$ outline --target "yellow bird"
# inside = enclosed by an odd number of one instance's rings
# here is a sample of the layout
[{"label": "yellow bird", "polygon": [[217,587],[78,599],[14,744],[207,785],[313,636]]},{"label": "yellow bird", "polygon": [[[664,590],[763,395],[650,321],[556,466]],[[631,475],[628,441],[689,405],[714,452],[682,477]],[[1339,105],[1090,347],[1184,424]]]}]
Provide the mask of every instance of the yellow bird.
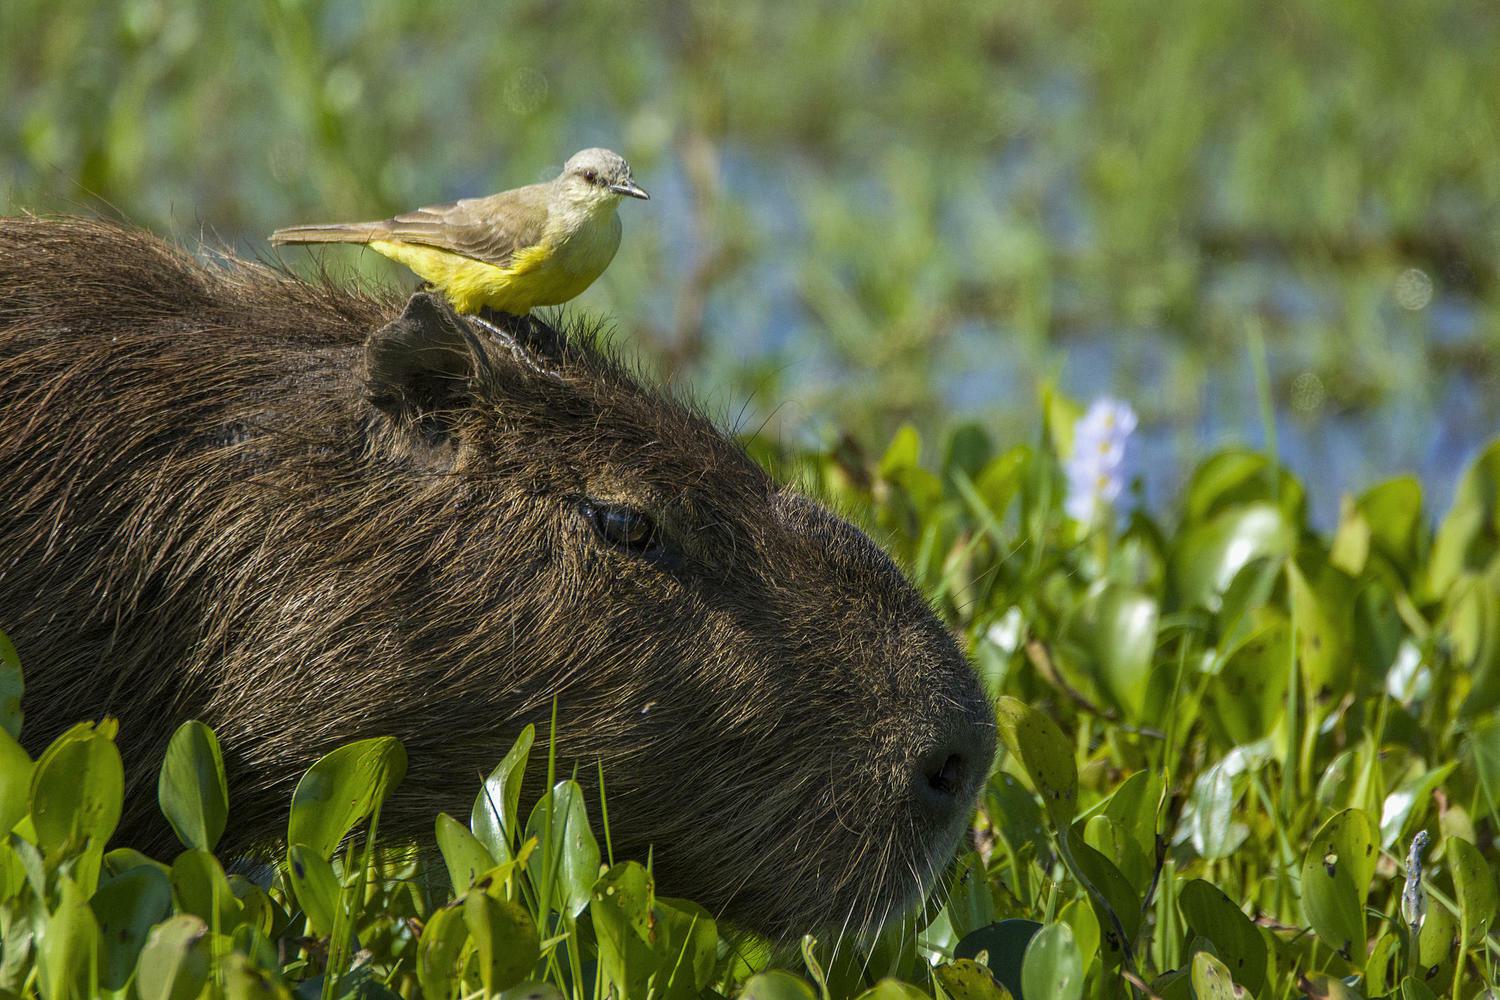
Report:
[{"label": "yellow bird", "polygon": [[608,149],[591,148],[574,154],[556,179],[483,197],[422,208],[379,222],[295,226],[277,230],[270,238],[273,244],[349,243],[366,245],[412,270],[445,295],[458,312],[473,314],[485,308],[520,316],[536,307],[563,303],[582,293],[608,267],[619,246],[622,228],[616,209],[621,196],[648,200],[650,195],[633,181],[627,160]]}]

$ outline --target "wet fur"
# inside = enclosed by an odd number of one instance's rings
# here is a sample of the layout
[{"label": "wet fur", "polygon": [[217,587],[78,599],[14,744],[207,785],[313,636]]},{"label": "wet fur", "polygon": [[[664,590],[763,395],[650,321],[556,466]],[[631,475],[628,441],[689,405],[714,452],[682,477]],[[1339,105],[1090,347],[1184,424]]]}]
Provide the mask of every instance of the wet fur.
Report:
[{"label": "wet fur", "polygon": [[[166,851],[170,836],[155,808],[154,779],[166,739],[180,720],[199,717],[219,731],[231,780],[230,854],[275,843],[296,778],[318,755],[355,738],[394,733],[408,748],[409,773],[381,818],[382,835],[429,840],[438,810],[466,817],[480,780],[527,722],[544,723],[558,698],[560,759],[587,780],[602,759],[616,856],[654,854],[661,891],[694,897],[733,922],[779,936],[814,927],[870,926],[910,901],[957,841],[962,825],[935,829],[910,804],[911,761],[957,725],[971,727],[986,765],[993,747],[991,718],[965,661],[921,597],[864,534],[775,482],[702,416],[624,370],[588,331],[510,324],[512,338],[476,337],[451,374],[391,386],[367,365],[365,340],[400,313],[403,304],[232,259],[207,265],[143,232],[85,219],[0,219],[0,620],[27,665],[25,745],[34,753],[75,720],[118,715],[130,789],[118,842]],[[629,502],[656,515],[679,558],[669,566],[634,559],[603,544],[578,510],[584,497]]]}]

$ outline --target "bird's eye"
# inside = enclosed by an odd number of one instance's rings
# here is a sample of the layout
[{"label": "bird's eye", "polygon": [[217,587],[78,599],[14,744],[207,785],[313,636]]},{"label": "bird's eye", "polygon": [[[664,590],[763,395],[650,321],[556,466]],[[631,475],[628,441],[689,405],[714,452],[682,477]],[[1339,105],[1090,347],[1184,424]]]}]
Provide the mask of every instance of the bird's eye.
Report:
[{"label": "bird's eye", "polygon": [[583,179],[588,183],[593,184],[597,182],[598,176],[596,171],[591,169],[589,170],[585,170],[582,174]]},{"label": "bird's eye", "polygon": [[590,502],[585,505],[585,512],[597,534],[610,545],[634,555],[655,556],[661,554],[662,544],[660,534],[654,521],[642,511],[623,505]]}]

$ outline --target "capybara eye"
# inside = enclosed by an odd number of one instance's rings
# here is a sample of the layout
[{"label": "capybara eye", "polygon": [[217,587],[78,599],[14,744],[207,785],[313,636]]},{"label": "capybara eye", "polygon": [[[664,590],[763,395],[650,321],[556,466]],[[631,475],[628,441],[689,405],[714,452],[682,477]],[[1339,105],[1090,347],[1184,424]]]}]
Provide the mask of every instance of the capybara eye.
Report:
[{"label": "capybara eye", "polygon": [[660,551],[660,541],[656,526],[652,519],[642,511],[624,505],[592,503],[586,508],[594,528],[603,540],[616,547],[638,555],[651,555]]}]

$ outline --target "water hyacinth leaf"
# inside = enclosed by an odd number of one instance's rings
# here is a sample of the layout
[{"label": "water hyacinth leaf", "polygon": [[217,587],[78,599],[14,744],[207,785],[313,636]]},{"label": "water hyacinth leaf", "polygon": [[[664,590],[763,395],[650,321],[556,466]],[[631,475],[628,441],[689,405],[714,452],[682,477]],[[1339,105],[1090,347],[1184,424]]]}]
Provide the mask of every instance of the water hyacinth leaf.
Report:
[{"label": "water hyacinth leaf", "polygon": [[921,443],[919,432],[910,424],[904,424],[898,430],[892,439],[878,465],[878,474],[883,479],[894,479],[904,470],[920,467]]},{"label": "water hyacinth leaf", "polygon": [[1451,837],[1445,840],[1460,914],[1460,924],[1463,931],[1463,947],[1472,948],[1485,938],[1493,921],[1496,907],[1496,893],[1493,874],[1480,853],[1472,844],[1461,838]]},{"label": "water hyacinth leaf", "polygon": [[1197,934],[1211,942],[1220,960],[1224,962],[1235,982],[1245,987],[1253,995],[1259,995],[1266,982],[1268,952],[1264,938],[1249,917],[1217,887],[1202,879],[1193,879],[1181,887],[1177,900],[1179,909],[1188,926]]},{"label": "water hyacinth leaf", "polygon": [[115,828],[121,814],[124,782],[123,767],[114,739],[115,724],[107,721],[97,726],[83,722],[64,733],[45,751],[35,766],[30,793],[31,817],[39,846],[49,854],[69,845],[72,851],[82,850],[87,844],[101,850]]},{"label": "water hyacinth leaf", "polygon": [[1170,561],[1175,589],[1184,604],[1216,610],[1221,601],[1221,596],[1242,568],[1258,558],[1280,559],[1290,554],[1296,539],[1296,528],[1279,507],[1268,503],[1257,503],[1227,510],[1208,522],[1190,527],[1180,536]]},{"label": "water hyacinth leaf", "polygon": [[186,847],[212,851],[217,844],[225,827],[228,811],[227,781],[219,744],[213,730],[199,721],[191,720],[182,724],[172,736],[166,752],[158,784],[158,797],[161,810],[179,839]]},{"label": "water hyacinth leaf", "polygon": [[155,867],[141,866],[105,881],[89,901],[99,929],[102,948],[99,965],[99,983],[103,988],[113,990],[122,989],[132,973],[152,927],[166,918],[172,911],[172,887],[166,875]]},{"label": "water hyacinth leaf", "polygon": [[1380,844],[1383,849],[1388,849],[1407,836],[1407,828],[1415,817],[1420,817],[1431,796],[1458,766],[1455,761],[1409,779],[1387,795],[1383,803],[1380,830]]},{"label": "water hyacinth leaf", "polygon": [[538,960],[540,953],[537,929],[529,914],[518,903],[494,897],[480,890],[471,890],[463,897],[463,918],[476,952],[481,983],[487,996],[508,988],[524,980]]},{"label": "water hyacinth leaf", "polygon": [[[566,780],[557,783],[533,808],[526,827],[526,836],[537,838],[542,847],[529,858],[528,873],[534,886],[542,886],[549,874],[553,878],[556,892],[552,898],[552,906],[569,917],[577,917],[589,904],[592,890],[599,877],[600,849],[590,827],[583,790],[576,781]],[[551,811],[551,837],[546,836]]]},{"label": "water hyacinth leaf", "polygon": [[1117,787],[1105,804],[1103,813],[1126,830],[1144,856],[1153,857],[1156,849],[1157,812],[1162,798],[1162,778],[1158,772],[1143,770],[1132,774]]},{"label": "water hyacinth leaf", "polygon": [[1022,967],[1022,990],[1024,997],[1078,1000],[1082,997],[1084,984],[1082,961],[1070,927],[1066,924],[1057,923],[1044,925],[1030,941],[1025,952]]},{"label": "water hyacinth leaf", "polygon": [[952,1000],[1013,1000],[1011,992],[997,982],[986,967],[970,959],[958,959],[954,962],[938,966],[933,972],[943,989]]},{"label": "water hyacinth leaf", "polygon": [[739,995],[739,1000],[816,1000],[816,996],[811,985],[802,978],[782,970],[772,970],[752,976],[745,984]]},{"label": "water hyacinth leaf", "polygon": [[718,936],[716,923],[707,910],[690,901],[657,897],[653,909],[655,918],[656,950],[661,971],[656,982],[656,993],[665,1000],[696,1000],[713,980]]},{"label": "water hyacinth leaf", "polygon": [[436,841],[447,869],[452,887],[456,893],[461,893],[495,865],[496,861],[482,843],[461,823],[445,813],[439,813],[436,822]]},{"label": "water hyacinth leaf", "polygon": [[4,632],[0,630],[0,728],[14,740],[19,740],[23,719],[21,700],[24,692],[24,679],[19,657],[14,647]]},{"label": "water hyacinth leaf", "polygon": [[1492,713],[1477,720],[1468,727],[1462,748],[1472,759],[1479,786],[1481,803],[1493,818],[1500,819],[1500,714]]},{"label": "water hyacinth leaf", "polygon": [[1072,745],[1053,721],[1020,700],[1004,695],[997,705],[996,711],[999,731],[1007,751],[1019,761],[1058,830],[1070,827],[1075,810],[1078,784]]},{"label": "water hyacinth leaf", "polygon": [[1368,560],[1372,535],[1368,520],[1352,499],[1346,495],[1341,502],[1339,522],[1329,550],[1329,563],[1352,577],[1357,577],[1363,572]]},{"label": "water hyacinth leaf", "polygon": [[520,830],[519,802],[522,783],[535,737],[535,727],[528,724],[522,731],[511,748],[486,779],[475,799],[471,812],[470,827],[474,836],[485,848],[498,864],[513,858],[513,839]]},{"label": "water hyacinth leaf", "polygon": [[1112,862],[1137,893],[1144,893],[1152,878],[1153,866],[1151,860],[1142,854],[1138,846],[1125,829],[1104,814],[1096,814],[1090,818],[1084,826],[1084,841]]},{"label": "water hyacinth leaf", "polygon": [[1500,439],[1490,444],[1468,469],[1458,485],[1452,505],[1438,526],[1418,596],[1426,600],[1440,600],[1464,572],[1483,573],[1494,556],[1500,531]]},{"label": "water hyacinth leaf", "polygon": [[1500,592],[1485,578],[1463,574],[1450,589],[1444,619],[1454,656],[1463,666],[1470,679],[1470,689],[1460,709],[1461,718],[1474,718],[1500,705]]},{"label": "water hyacinth leaf", "polygon": [[1086,650],[1089,664],[1099,689],[1131,720],[1140,720],[1144,712],[1153,660],[1159,610],[1155,598],[1135,588],[1111,583],[1088,597],[1072,626],[1073,640]]},{"label": "water hyacinth leaf", "polygon": [[422,930],[417,947],[417,977],[424,997],[435,998],[452,996],[461,983],[466,944],[469,940],[469,932],[463,907],[452,905],[434,911]]},{"label": "water hyacinth leaf", "polygon": [[1395,933],[1389,931],[1380,935],[1372,947],[1365,969],[1364,989],[1369,995],[1377,997],[1385,995],[1399,988],[1399,978],[1402,967],[1402,939]]},{"label": "water hyacinth leaf", "polygon": [[567,1000],[559,988],[551,983],[543,982],[527,981],[517,985],[503,992],[500,996],[500,1000]]},{"label": "water hyacinth leaf", "polygon": [[329,859],[339,844],[355,825],[369,816],[384,800],[405,775],[407,763],[406,751],[400,741],[390,737],[378,737],[347,744],[322,757],[303,775],[293,794],[288,831],[288,843],[304,845],[325,859]]},{"label": "water hyacinth leaf", "polygon": [[1366,813],[1358,809],[1346,809],[1336,814],[1324,824],[1307,848],[1301,867],[1302,905],[1308,921],[1322,941],[1356,967],[1361,967],[1365,959],[1365,905],[1376,863],[1375,829]]},{"label": "water hyacinth leaf", "polygon": [[[283,986],[242,954],[229,954],[221,965],[225,1000],[290,1000],[292,994]],[[359,996],[373,998],[378,995],[371,991],[360,990]]]},{"label": "water hyacinth leaf", "polygon": [[1271,609],[1258,609],[1249,616],[1250,626],[1240,643],[1227,654],[1217,676],[1210,683],[1202,704],[1232,745],[1240,745],[1255,742],[1268,736],[1285,713],[1287,689],[1290,677],[1290,624],[1281,612]]},{"label": "water hyacinth leaf", "polygon": [[874,987],[858,994],[857,1000],[930,1000],[929,995],[916,987],[897,979],[891,978],[885,978],[876,983]]},{"label": "water hyacinth leaf", "polygon": [[208,943],[208,927],[200,918],[187,914],[178,914],[152,928],[138,962],[134,989],[142,1000],[192,1000],[201,994],[208,977],[210,958]]},{"label": "water hyacinth leaf", "polygon": [[1288,561],[1286,568],[1288,590],[1296,634],[1299,665],[1307,690],[1315,693],[1338,688],[1346,675],[1349,661],[1346,638],[1330,611],[1330,605],[1317,590],[1295,561]]},{"label": "water hyacinth leaf", "polygon": [[43,995],[49,997],[88,997],[97,994],[95,985],[100,947],[97,923],[82,890],[70,877],[60,876],[58,882],[58,901],[56,907],[47,917],[37,941],[38,953],[38,972]]},{"label": "water hyacinth leaf", "polygon": [[1305,493],[1300,483],[1286,469],[1274,465],[1266,455],[1245,449],[1228,449],[1210,456],[1195,469],[1187,486],[1184,522],[1203,522],[1230,508],[1260,502],[1277,502],[1293,521],[1300,521],[1305,502]]},{"label": "water hyacinth leaf", "polygon": [[1014,918],[1003,920],[964,936],[954,949],[955,959],[976,959],[983,953],[986,957],[986,964],[994,978],[1012,994],[1020,998],[1022,968],[1025,952],[1031,940],[1043,925],[1033,920]]},{"label": "water hyacinth leaf", "polygon": [[1425,979],[1446,979],[1446,969],[1450,967],[1455,957],[1458,928],[1457,919],[1445,906],[1431,905],[1426,908],[1426,915],[1418,934],[1416,953],[1416,964]]},{"label": "water hyacinth leaf", "polygon": [[111,877],[120,875],[138,867],[153,867],[166,876],[170,867],[132,848],[115,848],[106,853],[103,858],[103,870]]},{"label": "water hyacinth leaf", "polygon": [[1415,477],[1407,475],[1394,478],[1367,491],[1357,499],[1356,505],[1368,525],[1372,546],[1405,574],[1409,575],[1416,567],[1423,523],[1422,510],[1422,487]]},{"label": "water hyacinth leaf", "polygon": [[29,810],[28,800],[35,766],[30,757],[15,739],[6,731],[0,728],[0,838],[10,832],[16,824]]},{"label": "water hyacinth leaf", "polygon": [[613,866],[601,876],[593,887],[590,912],[598,941],[601,973],[615,995],[625,997],[646,996],[648,984],[661,965],[655,946],[652,909],[653,891],[651,877],[640,864],[630,861]]},{"label": "water hyacinth leaf", "polygon": [[959,939],[971,931],[995,922],[998,916],[993,886],[986,874],[983,860],[978,853],[973,851],[964,853],[953,865],[947,889],[945,911],[954,934]]},{"label": "water hyacinth leaf", "polygon": [[289,872],[297,901],[303,911],[310,929],[320,936],[331,934],[340,904],[341,888],[330,863],[317,851],[304,845],[294,844],[288,850]]},{"label": "water hyacinth leaf", "polygon": [[237,934],[243,926],[248,925],[258,930],[262,935],[270,936],[275,928],[279,914],[277,904],[260,887],[242,875],[229,875],[228,882],[231,891],[241,907],[238,916],[239,926],[234,929]]},{"label": "water hyacinth leaf", "polygon": [[1136,937],[1141,922],[1140,899],[1119,869],[1106,857],[1069,832],[1074,875],[1089,888],[1089,899],[1095,910],[1102,937],[1101,955],[1110,967],[1120,964]]},{"label": "water hyacinth leaf", "polygon": [[197,849],[190,849],[181,853],[173,862],[170,873],[171,888],[177,911],[197,915],[217,933],[228,935],[239,921],[240,906],[217,859],[209,852]]},{"label": "water hyacinth leaf", "polygon": [[1227,857],[1238,848],[1243,839],[1243,829],[1232,822],[1233,809],[1237,796],[1232,775],[1222,760],[1195,778],[1190,801],[1193,808],[1189,829],[1192,846],[1204,860],[1217,860]]},{"label": "water hyacinth leaf", "polygon": [[1199,951],[1193,957],[1191,971],[1191,984],[1197,1000],[1236,1000],[1238,995],[1230,973],[1223,963],[1206,951]]},{"label": "water hyacinth leaf", "polygon": [[1098,958],[1101,939],[1101,933],[1098,917],[1092,905],[1085,898],[1076,898],[1062,908],[1059,914],[1059,922],[1065,923],[1072,929],[1075,942],[1082,960],[1083,969],[1086,976]]},{"label": "water hyacinth leaf", "polygon": [[1401,984],[1400,1000],[1438,1000],[1438,995],[1424,982],[1414,976],[1408,976]]}]

